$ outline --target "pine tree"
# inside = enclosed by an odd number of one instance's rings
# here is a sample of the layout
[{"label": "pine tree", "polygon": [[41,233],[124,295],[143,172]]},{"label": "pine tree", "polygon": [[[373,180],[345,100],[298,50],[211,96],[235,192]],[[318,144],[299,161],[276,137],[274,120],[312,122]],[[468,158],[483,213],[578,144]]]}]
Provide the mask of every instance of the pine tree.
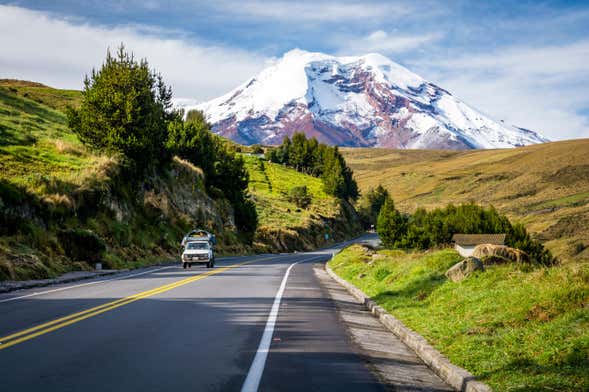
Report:
[{"label": "pine tree", "polygon": [[377,232],[384,246],[390,248],[397,246],[403,239],[407,232],[407,222],[406,220],[395,207],[392,198],[387,197],[379,213],[377,221]]},{"label": "pine tree", "polygon": [[121,45],[114,57],[108,50],[105,62],[98,71],[93,70],[90,76],[85,78],[80,109],[69,108],[68,113],[68,125],[79,137],[82,142],[92,148],[109,152],[122,154],[140,167],[168,158],[165,148],[167,133],[167,123],[178,117],[178,113],[171,110],[172,90],[165,85],[161,76],[150,70],[146,59],[138,61]]},{"label": "pine tree", "polygon": [[379,184],[376,189],[371,188],[361,199],[358,211],[360,215],[363,224],[367,229],[371,225],[375,225],[379,213],[386,199],[390,197],[387,190]]}]

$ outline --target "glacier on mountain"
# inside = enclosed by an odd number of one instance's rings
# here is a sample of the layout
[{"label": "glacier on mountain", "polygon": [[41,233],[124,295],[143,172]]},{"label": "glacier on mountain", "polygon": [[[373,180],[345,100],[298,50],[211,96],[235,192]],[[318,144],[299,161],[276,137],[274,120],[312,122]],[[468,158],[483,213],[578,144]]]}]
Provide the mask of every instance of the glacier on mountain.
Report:
[{"label": "glacier on mountain", "polygon": [[309,136],[331,145],[437,149],[505,148],[544,142],[548,140],[534,132],[497,122],[469,106],[440,87],[427,81],[404,67],[379,54],[371,54],[355,57],[338,57],[296,49],[287,53],[275,63],[225,95],[195,106],[186,106],[187,111],[194,108],[204,111],[215,132],[243,144],[279,144],[284,137],[301,130]]}]

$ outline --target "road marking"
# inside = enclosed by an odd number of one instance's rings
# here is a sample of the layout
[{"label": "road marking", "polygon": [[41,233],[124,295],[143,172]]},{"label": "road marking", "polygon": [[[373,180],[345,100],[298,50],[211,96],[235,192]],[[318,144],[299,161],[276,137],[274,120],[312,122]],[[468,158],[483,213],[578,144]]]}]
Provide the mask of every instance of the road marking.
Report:
[{"label": "road marking", "polygon": [[[7,302],[30,297],[66,290],[79,287],[119,280],[121,280],[142,275],[159,271],[172,268],[177,268],[177,266],[167,266],[159,268],[138,273],[134,274],[115,277],[113,278],[100,280],[87,283],[79,284],[55,289],[38,292],[33,293],[16,297],[12,297],[7,299],[0,300],[0,303]],[[216,259],[219,261],[235,258],[240,256],[232,256]],[[263,255],[265,259],[273,258],[273,256],[267,257],[267,255]]]},{"label": "road marking", "polygon": [[265,364],[269,351],[282,297],[285,290],[288,278],[291,271],[294,266],[300,263],[309,261],[324,257],[323,255],[305,260],[298,261],[290,265],[286,271],[278,291],[277,292],[261,339],[255,356],[240,392],[257,392],[265,366]]},{"label": "road marking", "polygon": [[89,318],[145,298],[168,291],[173,289],[205,278],[240,266],[270,259],[269,257],[262,259],[256,259],[219,268],[212,270],[162,286],[101,305],[41,324],[0,338],[0,350],[2,350],[34,338]]},{"label": "road marking", "polygon": [[112,281],[120,280],[133,277],[155,272],[166,269],[173,268],[177,268],[174,266],[169,266],[142,272],[129,275],[121,276],[113,278],[101,280],[80,284],[50,290],[38,292],[33,293],[16,297],[12,297],[7,299],[0,300],[0,303],[7,302],[30,297],[66,290],[74,288]]}]

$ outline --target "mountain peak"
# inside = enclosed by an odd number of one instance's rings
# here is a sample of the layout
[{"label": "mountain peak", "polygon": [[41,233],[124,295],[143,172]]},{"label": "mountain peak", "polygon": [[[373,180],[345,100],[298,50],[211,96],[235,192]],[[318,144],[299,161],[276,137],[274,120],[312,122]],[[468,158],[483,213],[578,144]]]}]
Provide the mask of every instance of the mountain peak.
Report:
[{"label": "mountain peak", "polygon": [[286,53],[272,65],[225,95],[196,107],[204,111],[215,132],[244,144],[279,144],[283,137],[300,130],[326,143],[353,146],[375,146],[401,148],[499,148],[538,143],[547,140],[533,132],[528,132],[496,122],[468,106],[442,89],[381,54],[371,53],[360,56],[335,56],[296,48]]}]

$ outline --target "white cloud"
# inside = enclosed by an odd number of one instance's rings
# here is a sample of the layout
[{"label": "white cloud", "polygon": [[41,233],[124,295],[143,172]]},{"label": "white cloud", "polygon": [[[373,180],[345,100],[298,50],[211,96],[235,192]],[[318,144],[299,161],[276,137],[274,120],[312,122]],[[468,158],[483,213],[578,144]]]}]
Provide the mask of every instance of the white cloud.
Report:
[{"label": "white cloud", "polygon": [[438,33],[425,34],[421,35],[405,35],[394,33],[388,33],[382,30],[377,30],[364,37],[347,39],[343,38],[339,40],[343,43],[339,52],[350,54],[373,52],[379,52],[383,54],[397,53],[404,52],[415,49],[423,45],[440,39],[442,35]]},{"label": "white cloud", "polygon": [[261,1],[227,1],[217,2],[216,6],[228,12],[247,17],[270,19],[293,22],[302,20],[313,21],[329,21],[338,22],[355,20],[368,22],[372,19],[394,18],[408,14],[412,9],[403,3],[389,4],[380,4],[368,2],[325,2],[315,1],[307,2],[285,1]]},{"label": "white cloud", "polygon": [[455,58],[429,59],[413,63],[415,67],[423,75],[438,83],[469,104],[475,106],[496,119],[503,119],[507,122],[537,131],[554,140],[584,137],[589,137],[589,119],[579,113],[589,106],[589,99],[586,92],[589,88],[589,68],[586,63],[589,58],[589,41],[578,41],[567,45],[535,47],[517,47],[500,49],[489,53],[467,53]]},{"label": "white cloud", "polygon": [[178,38],[162,38],[139,26],[108,27],[76,23],[63,19],[58,19],[47,14],[17,7],[0,5],[0,78],[15,78],[39,81],[56,87],[80,89],[84,75],[102,63],[108,47],[114,49],[122,42],[138,57],[147,58],[151,67],[162,73],[167,84],[171,85],[177,97],[193,97],[201,100],[213,98],[226,92],[264,68],[268,59],[260,55],[246,51],[232,48],[192,43]]}]

